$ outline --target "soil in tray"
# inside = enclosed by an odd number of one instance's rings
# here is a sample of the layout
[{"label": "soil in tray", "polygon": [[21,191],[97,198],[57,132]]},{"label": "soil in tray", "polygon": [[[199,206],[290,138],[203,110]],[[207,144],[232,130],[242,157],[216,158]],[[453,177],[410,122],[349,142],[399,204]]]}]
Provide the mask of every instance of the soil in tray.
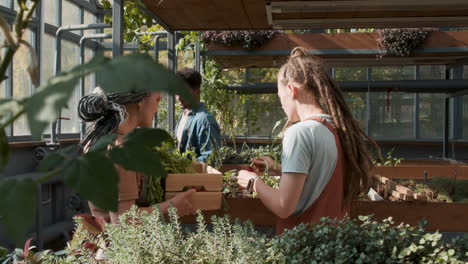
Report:
[{"label": "soil in tray", "polygon": [[404,186],[412,190],[416,194],[420,194],[426,197],[427,201],[434,202],[468,202],[468,180],[455,180],[447,178],[441,177],[428,180],[425,184],[423,180],[395,180],[396,183]]}]

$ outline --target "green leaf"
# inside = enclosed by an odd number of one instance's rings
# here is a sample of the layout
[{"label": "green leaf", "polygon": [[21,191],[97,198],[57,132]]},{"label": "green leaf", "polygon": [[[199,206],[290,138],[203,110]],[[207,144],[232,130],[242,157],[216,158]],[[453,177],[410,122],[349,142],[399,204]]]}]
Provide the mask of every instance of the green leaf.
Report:
[{"label": "green leaf", "polygon": [[119,177],[112,161],[109,160],[104,153],[96,152],[89,152],[71,161],[69,165],[63,168],[63,174],[66,184],[95,204],[98,207],[105,210],[117,211],[118,207],[118,183]]},{"label": "green leaf", "polygon": [[44,158],[44,159],[40,161],[38,168],[39,171],[43,171],[44,172],[49,171],[60,168],[60,167],[64,166],[66,161],[72,159],[76,156],[76,152],[77,150],[76,146],[70,146],[65,148],[59,149],[53,152],[48,153]]},{"label": "green leaf", "polygon": [[0,119],[10,115],[13,115],[21,111],[23,107],[20,101],[18,101],[14,99],[0,99]]},{"label": "green leaf", "polygon": [[64,155],[58,152],[54,152],[46,155],[43,160],[40,161],[38,168],[38,170],[44,172],[52,170],[62,165],[66,158]]},{"label": "green leaf", "polygon": [[116,139],[116,134],[110,134],[99,139],[90,149],[90,151],[94,152],[95,151],[105,151],[107,150],[109,145],[113,144],[113,143]]},{"label": "green leaf", "polygon": [[35,213],[37,192],[36,194],[36,183],[31,179],[6,179],[1,181],[0,182],[0,192],[2,195],[2,199],[0,199],[0,221],[6,228],[6,232],[18,243],[22,244],[24,241],[27,229],[33,224]]},{"label": "green leaf", "polygon": [[156,153],[151,150],[156,147],[161,146],[163,142],[171,141],[171,136],[165,131],[161,129],[143,128],[136,129],[126,136],[124,141],[123,148],[116,147],[110,151],[109,156],[113,161],[128,170],[137,171],[149,176],[162,177],[166,177],[167,174],[162,165],[160,158]]},{"label": "green leaf", "polygon": [[160,159],[157,154],[147,149],[139,147],[133,146],[131,147],[126,147],[125,149],[119,148],[115,148],[110,151],[109,156],[113,161],[121,166],[125,169],[142,173],[148,176],[161,177],[163,178],[167,176]]},{"label": "green leaf", "polygon": [[101,67],[105,67],[105,62],[109,60],[101,56],[96,56],[91,61],[86,64],[76,67],[70,71],[59,75],[51,79],[26,101],[26,109],[28,120],[28,124],[34,139],[38,139],[49,124],[57,119],[57,115],[62,108],[66,107],[67,103],[72,95],[78,81],[80,77],[95,71]]},{"label": "green leaf", "polygon": [[132,145],[137,145],[141,146],[142,145],[150,149],[160,146],[165,142],[172,142],[172,137],[168,133],[168,132],[162,129],[154,128],[137,128],[127,135],[125,136],[124,141],[124,146],[126,147]]},{"label": "green leaf", "polygon": [[8,253],[7,249],[6,249],[2,247],[0,247],[0,259],[2,259],[6,257]]},{"label": "green leaf", "polygon": [[9,158],[9,150],[8,139],[4,129],[0,129],[0,168],[2,169],[8,164]]},{"label": "green leaf", "polygon": [[178,94],[192,103],[194,102],[191,94],[185,83],[172,72],[162,65],[158,64],[147,54],[139,54],[135,53],[133,54],[119,57],[113,60],[97,72],[99,76],[101,88],[107,93],[114,92],[127,92],[133,90],[164,91],[173,94]]}]

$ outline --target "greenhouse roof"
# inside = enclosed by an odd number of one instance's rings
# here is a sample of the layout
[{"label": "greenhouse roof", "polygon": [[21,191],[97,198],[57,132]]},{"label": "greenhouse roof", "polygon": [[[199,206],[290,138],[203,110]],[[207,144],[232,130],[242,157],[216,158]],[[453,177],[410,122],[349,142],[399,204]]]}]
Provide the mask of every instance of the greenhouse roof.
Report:
[{"label": "greenhouse roof", "polygon": [[160,23],[165,25],[167,30],[247,30],[270,29],[288,29],[339,28],[399,27],[444,26],[468,26],[468,2],[464,0],[344,0],[337,1],[325,0],[305,0],[301,1],[275,0],[235,0],[223,1],[201,0],[173,0],[169,1],[155,0],[143,0],[151,13],[155,15]]}]

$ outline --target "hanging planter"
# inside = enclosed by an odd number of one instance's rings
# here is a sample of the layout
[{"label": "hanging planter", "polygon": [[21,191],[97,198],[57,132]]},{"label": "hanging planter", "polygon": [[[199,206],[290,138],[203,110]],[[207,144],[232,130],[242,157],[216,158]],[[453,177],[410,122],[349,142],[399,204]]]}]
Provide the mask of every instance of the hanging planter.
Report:
[{"label": "hanging planter", "polygon": [[202,40],[207,44],[212,43],[216,44],[220,44],[228,47],[239,46],[245,49],[253,49],[262,47],[265,43],[272,39],[274,35],[279,33],[281,31],[264,30],[262,31],[208,31],[204,32],[202,36]]},{"label": "hanging planter", "polygon": [[379,36],[377,40],[381,52],[378,56],[380,59],[384,56],[393,56],[406,57],[411,56],[414,52],[416,50],[422,46],[429,35],[434,30],[429,28],[400,28],[396,29],[381,29],[377,31]]}]

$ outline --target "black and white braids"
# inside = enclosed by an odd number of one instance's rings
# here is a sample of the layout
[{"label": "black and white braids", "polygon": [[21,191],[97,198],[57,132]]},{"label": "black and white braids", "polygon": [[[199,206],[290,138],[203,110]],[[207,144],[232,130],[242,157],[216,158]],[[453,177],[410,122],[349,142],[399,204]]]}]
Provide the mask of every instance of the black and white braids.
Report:
[{"label": "black and white braids", "polygon": [[95,122],[88,130],[88,134],[80,145],[81,148],[88,148],[95,144],[99,138],[106,136],[113,133],[116,133],[119,126],[124,123],[127,117],[127,114],[125,106],[127,104],[134,104],[139,102],[151,94],[150,92],[144,91],[131,91],[123,93],[115,93],[105,94],[98,86],[92,93],[81,98],[78,105],[78,114],[81,119],[86,122]]}]

